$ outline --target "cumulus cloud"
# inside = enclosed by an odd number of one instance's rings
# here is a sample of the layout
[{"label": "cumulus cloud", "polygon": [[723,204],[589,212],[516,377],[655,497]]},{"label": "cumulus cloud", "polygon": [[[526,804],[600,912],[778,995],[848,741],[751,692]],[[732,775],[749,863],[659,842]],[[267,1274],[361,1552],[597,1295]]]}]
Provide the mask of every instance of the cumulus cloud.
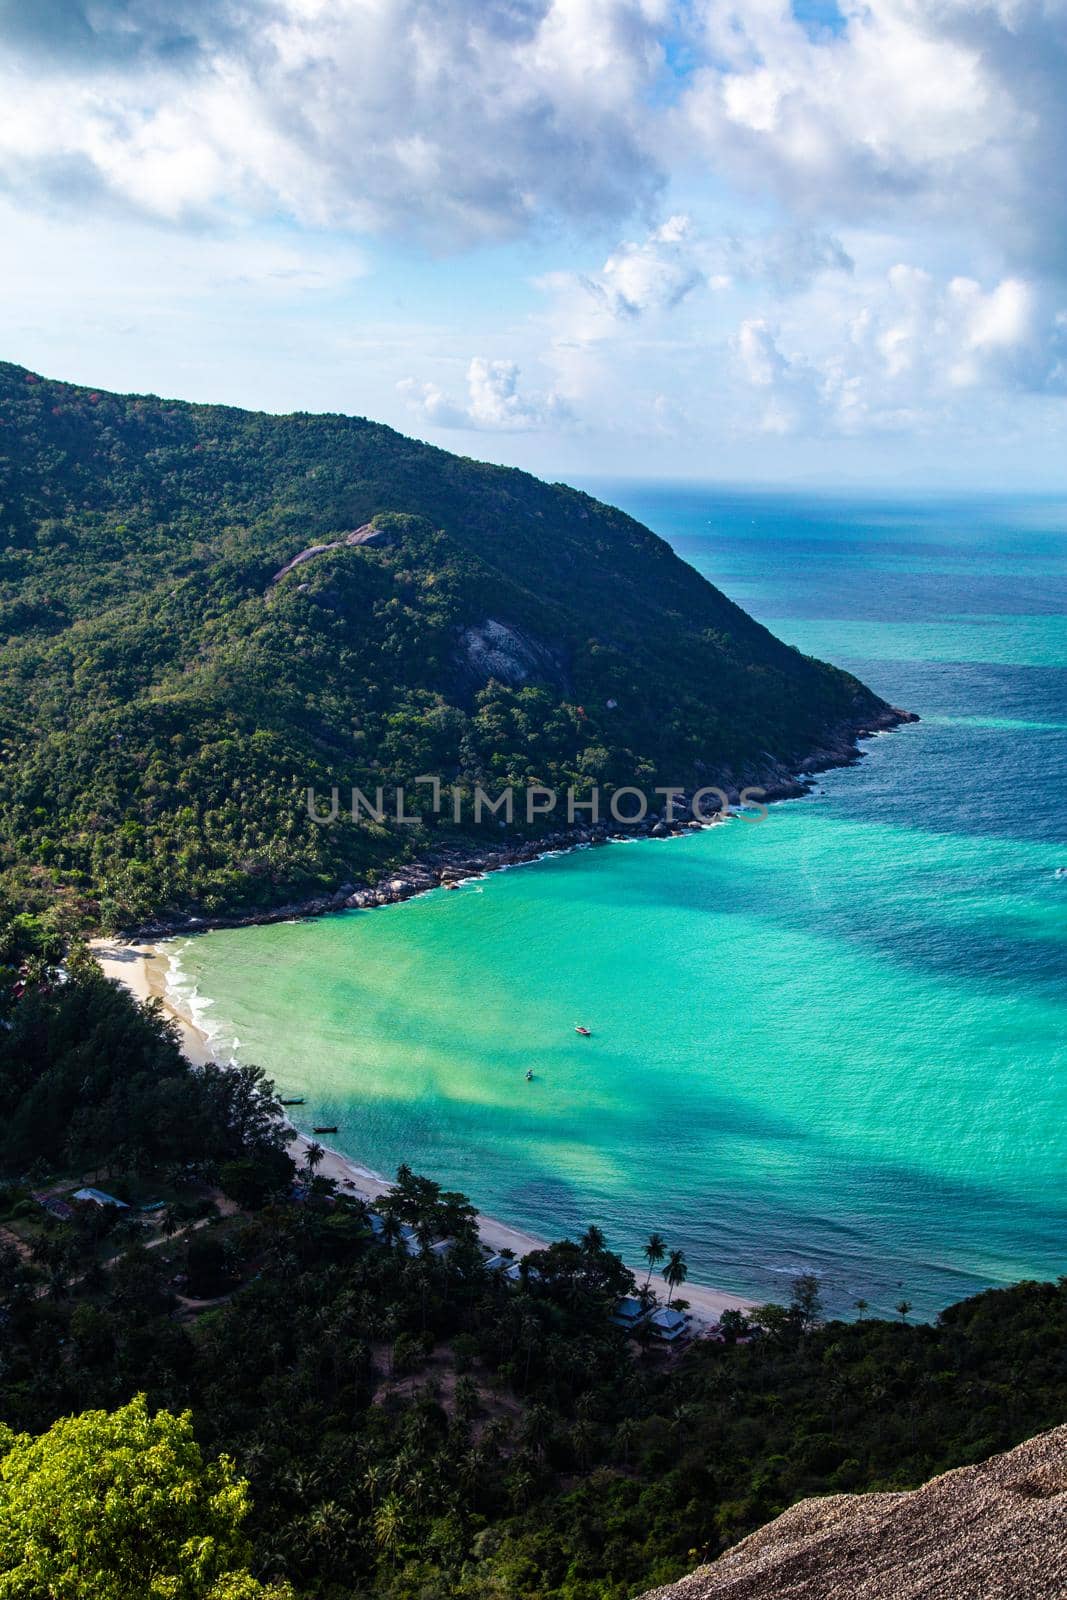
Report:
[{"label": "cumulus cloud", "polygon": [[774,326],[762,318],[745,319],[730,345],[737,375],[752,398],[758,425],[766,432],[787,433],[818,429],[844,433],[911,428],[967,410],[976,391],[1045,395],[1067,394],[1067,315],[1032,283],[1009,276],[986,288],[973,278],[957,277],[946,282],[917,267],[899,263],[879,284],[865,284],[860,294],[846,300],[794,306],[791,327]]},{"label": "cumulus cloud", "polygon": [[[782,0],[514,0],[152,0],[0,0],[0,179],[25,199],[106,203],[172,221],[229,214],[285,214],[312,224],[415,233],[454,244],[510,235],[553,217],[583,221],[647,210],[662,180],[702,158],[711,172],[778,194],[795,219],[939,218],[981,233],[1017,271],[1067,271],[1067,191],[1060,172],[1067,134],[1067,0],[839,0],[839,26],[814,26]],[[693,272],[667,238],[623,247],[594,282],[622,313],[644,295],[685,295]]]},{"label": "cumulus cloud", "polygon": [[450,399],[438,385],[409,378],[401,381],[397,388],[411,409],[430,425],[441,428],[501,432],[535,431],[567,425],[572,419],[570,409],[557,393],[542,394],[521,392],[519,387],[520,369],[516,362],[503,360],[490,361],[476,356],[467,368],[467,398],[464,404]]},{"label": "cumulus cloud", "polygon": [[[399,393],[426,427],[532,434],[587,426],[642,439],[714,438],[728,425],[787,436],[928,431],[993,410],[996,396],[1030,396],[1051,430],[1059,425],[1043,398],[1067,393],[1067,189],[1060,170],[1067,141],[1067,0],[841,0],[823,7],[782,0],[171,0],[0,0],[0,195],[19,232],[5,241],[8,260],[25,261],[36,228],[107,245],[96,292],[109,318],[158,302],[157,283],[217,348],[217,303],[294,302],[301,284],[336,352],[359,353],[368,394]],[[498,251],[499,271],[541,272],[496,300],[458,294],[454,321],[440,281],[403,245],[406,287],[390,302],[384,274],[365,299],[331,309],[316,286],[344,295],[373,252],[387,264],[388,246],[353,247],[352,234],[411,237],[438,250],[526,236],[537,256]],[[58,319],[41,310],[47,274],[21,269],[30,292],[9,295],[8,321],[62,322],[70,289],[57,275]],[[93,299],[80,261],[78,291],[84,329]],[[338,335],[331,316],[347,328],[374,307],[374,327]],[[80,217],[105,212],[109,224],[91,235]],[[522,381],[541,366],[551,374],[537,390]],[[510,359],[466,361],[478,347]]]},{"label": "cumulus cloud", "polygon": [[623,242],[610,254],[598,272],[551,272],[538,279],[538,286],[553,296],[557,340],[593,342],[618,335],[630,324],[674,310],[703,288],[717,292],[738,284],[758,284],[780,292],[800,290],[825,271],[851,271],[854,263],[834,236],[800,226],[743,235],[708,235],[700,232],[688,214],[674,214],[640,240]]},{"label": "cumulus cloud", "polygon": [[979,232],[1016,263],[1067,271],[1067,191],[1062,182],[1062,154],[1067,138],[1067,0],[840,0],[841,27],[810,29],[780,0],[703,0],[696,15],[702,62],[686,89],[681,116],[684,129],[697,137],[710,163],[765,190],[769,185],[801,213],[866,220],[882,215],[940,219]]},{"label": "cumulus cloud", "polygon": [[10,3],[0,14],[7,69],[0,76],[0,179],[25,198],[91,198],[175,222],[229,212],[281,212],[305,222],[419,234],[452,244],[506,235],[551,214],[585,218],[626,213],[653,193],[660,175],[645,143],[646,95],[664,68],[662,38],[670,0],[364,0],[200,0],[178,8],[153,0],[54,0],[39,10]]}]

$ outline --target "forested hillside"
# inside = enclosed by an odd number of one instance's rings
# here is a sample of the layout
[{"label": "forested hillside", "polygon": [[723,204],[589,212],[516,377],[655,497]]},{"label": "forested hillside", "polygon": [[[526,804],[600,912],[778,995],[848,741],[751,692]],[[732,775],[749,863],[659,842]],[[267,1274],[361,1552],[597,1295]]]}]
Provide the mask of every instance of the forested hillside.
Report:
[{"label": "forested hillside", "polygon": [[[418,852],[437,823],[317,827],[304,813],[306,787],[392,785],[432,771],[448,781],[637,784],[744,781],[799,761],[887,709],[853,678],[783,646],[634,520],[574,490],[446,454],[367,421],[340,416],[277,416],[91,391],[0,364],[0,741],[0,869],[10,900],[31,910],[60,903],[75,921],[128,925],[157,912],[265,907],[327,889]],[[312,546],[326,547],[276,576]]]},{"label": "forested hillside", "polygon": [[[216,1589],[213,1567],[245,1569],[265,1584],[290,1584],[300,1600],[623,1600],[713,1557],[803,1496],[914,1486],[938,1471],[979,1460],[1063,1419],[1067,1405],[1067,1280],[992,1291],[947,1309],[935,1326],[861,1320],[821,1323],[815,1280],[798,1280],[792,1305],[723,1318],[723,1342],[696,1342],[678,1356],[612,1323],[614,1301],[634,1280],[597,1229],[532,1254],[515,1284],[485,1261],[465,1198],[401,1168],[393,1194],[377,1202],[378,1228],[361,1199],[315,1171],[313,1148],[296,1174],[271,1088],[255,1070],[192,1072],[157,1009],[140,1009],[75,947],[61,983],[38,934],[26,922],[0,928],[0,1094],[19,1110],[0,1139],[0,1594],[35,1600],[62,1595],[141,1600],[150,1592],[201,1600],[253,1600],[253,1580]],[[103,1419],[138,1396],[177,1415],[191,1409],[191,1431],[159,1418],[153,1430],[175,1446],[162,1464],[146,1455],[144,1409]],[[206,1503],[205,1475],[249,1480],[221,1523]],[[181,1553],[182,1540],[212,1534],[221,1540],[201,1581]],[[70,1192],[85,1181],[101,1185],[127,1207],[80,1201]],[[148,1588],[142,1564],[161,1574],[176,1564],[184,1586]],[[165,1505],[159,1477],[175,1473],[186,1487]],[[60,1588],[49,1580],[65,1551],[73,1568]],[[152,1496],[129,1502],[139,1474],[153,1479]]]}]

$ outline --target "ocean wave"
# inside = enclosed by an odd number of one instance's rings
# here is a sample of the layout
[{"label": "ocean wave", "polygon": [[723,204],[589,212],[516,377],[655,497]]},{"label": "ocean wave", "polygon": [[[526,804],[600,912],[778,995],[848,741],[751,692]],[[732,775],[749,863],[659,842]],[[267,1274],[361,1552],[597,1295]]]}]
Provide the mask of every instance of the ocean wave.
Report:
[{"label": "ocean wave", "polygon": [[[221,1035],[232,1031],[232,1024],[226,1023],[224,1019],[210,1016],[209,1012],[215,1003],[212,997],[202,994],[197,981],[184,967],[181,954],[189,949],[192,941],[186,940],[182,945],[172,941],[160,948],[167,958],[163,981],[165,998],[170,1008],[204,1038],[209,1054],[216,1060],[220,1059],[219,1049],[227,1050],[222,1044]],[[240,1042],[236,1038],[227,1053],[229,1062],[233,1061],[232,1052]]]}]

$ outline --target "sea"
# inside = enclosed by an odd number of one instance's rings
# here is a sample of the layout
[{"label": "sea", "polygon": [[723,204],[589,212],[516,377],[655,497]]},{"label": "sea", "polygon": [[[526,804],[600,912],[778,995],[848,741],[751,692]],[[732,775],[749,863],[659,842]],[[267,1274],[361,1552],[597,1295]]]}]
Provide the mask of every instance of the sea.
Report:
[{"label": "sea", "polygon": [[992,496],[897,498],[628,482],[583,484],[636,516],[785,641],[845,668],[922,721],[869,740],[861,764],[821,775],[809,797],[774,805],[758,826],[738,820],[678,839],[622,843],[555,856],[384,909],[180,939],[170,944],[172,999],[212,1035],[216,1054],[261,1064],[290,1098],[300,1126],[338,1125],[327,1143],[386,1175],[402,1161],[469,1195],[488,1214],[544,1237],[574,1236],[592,1222],[634,1264],[652,1229],[685,1251],[691,1279],[760,1300],[786,1299],[795,1273],[816,1272],[828,1310],[854,1316],[857,1300],[888,1316],[902,1300],[921,1318],[983,1288],[1067,1272],[1067,499]]}]

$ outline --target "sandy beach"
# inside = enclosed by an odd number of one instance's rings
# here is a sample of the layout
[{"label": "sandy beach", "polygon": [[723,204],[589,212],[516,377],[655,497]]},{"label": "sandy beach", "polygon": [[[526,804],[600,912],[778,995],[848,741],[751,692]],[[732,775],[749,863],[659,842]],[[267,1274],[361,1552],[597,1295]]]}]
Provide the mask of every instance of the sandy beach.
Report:
[{"label": "sandy beach", "polygon": [[[159,999],[167,1015],[180,1026],[185,1055],[197,1065],[213,1059],[206,1036],[174,1007],[166,985],[167,957],[156,945],[97,938],[90,945],[106,976],[125,985],[138,1000]],[[317,1171],[366,1198],[373,1200],[391,1187],[391,1181],[340,1152],[324,1147],[327,1152]],[[681,1288],[680,1297],[687,1301],[696,1328],[713,1325],[725,1309],[746,1309],[754,1303],[741,1297],[688,1280]],[[479,1212],[478,1221],[481,1240],[494,1251],[511,1249],[518,1257],[545,1246],[547,1241]],[[294,1157],[299,1161],[310,1140],[294,1130],[292,1145]],[[671,1292],[662,1278],[654,1274],[650,1284],[664,1303]],[[644,1281],[646,1268],[630,1263],[640,1283]]]}]

